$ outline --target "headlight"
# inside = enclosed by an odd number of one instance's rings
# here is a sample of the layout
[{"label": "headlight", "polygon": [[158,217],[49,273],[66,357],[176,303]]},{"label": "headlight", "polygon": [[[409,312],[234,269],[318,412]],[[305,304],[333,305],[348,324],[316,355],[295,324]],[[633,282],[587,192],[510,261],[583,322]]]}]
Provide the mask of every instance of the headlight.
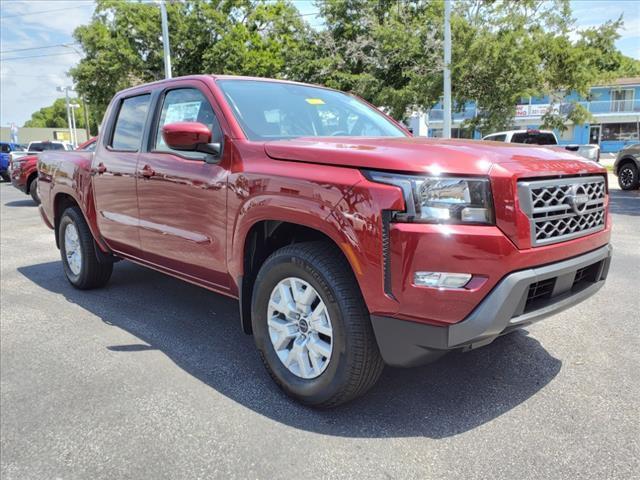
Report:
[{"label": "headlight", "polygon": [[368,171],[364,174],[372,181],[398,186],[403,190],[407,211],[395,213],[394,220],[400,222],[446,223],[462,224],[479,224],[488,225],[494,223],[494,219],[489,180],[485,178],[480,178],[445,176],[414,176],[372,171]]}]

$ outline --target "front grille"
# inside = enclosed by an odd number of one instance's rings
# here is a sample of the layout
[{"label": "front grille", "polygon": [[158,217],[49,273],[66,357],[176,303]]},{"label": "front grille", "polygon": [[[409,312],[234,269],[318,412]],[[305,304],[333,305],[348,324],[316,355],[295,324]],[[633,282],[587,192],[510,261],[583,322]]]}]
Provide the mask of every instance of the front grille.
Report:
[{"label": "front grille", "polygon": [[604,206],[606,190],[604,177],[598,176],[590,177],[575,177],[563,179],[532,181],[522,181],[518,183],[518,194],[522,210],[526,213],[530,221],[532,246],[537,246],[560,242],[585,235],[603,229],[605,224],[605,210]]}]

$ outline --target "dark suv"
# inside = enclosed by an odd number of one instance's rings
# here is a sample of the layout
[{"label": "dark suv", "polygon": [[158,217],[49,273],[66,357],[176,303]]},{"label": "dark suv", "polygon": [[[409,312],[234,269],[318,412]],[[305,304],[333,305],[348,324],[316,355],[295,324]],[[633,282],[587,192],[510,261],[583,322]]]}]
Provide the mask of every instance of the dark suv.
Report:
[{"label": "dark suv", "polygon": [[640,184],[639,174],[640,170],[640,143],[636,143],[627,146],[621,150],[618,154],[614,164],[613,170],[618,179],[619,186],[623,190],[631,190],[639,188]]}]

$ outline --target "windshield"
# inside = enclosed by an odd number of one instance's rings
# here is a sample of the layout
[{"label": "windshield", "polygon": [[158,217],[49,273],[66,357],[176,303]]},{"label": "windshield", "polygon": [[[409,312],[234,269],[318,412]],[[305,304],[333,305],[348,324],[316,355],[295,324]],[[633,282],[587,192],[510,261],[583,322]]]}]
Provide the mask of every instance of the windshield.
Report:
[{"label": "windshield", "polygon": [[400,137],[407,136],[403,131],[380,112],[351,96],[340,92],[315,87],[277,82],[242,80],[219,80],[218,83],[222,90],[244,132],[250,140],[286,139],[300,137],[333,136]]}]

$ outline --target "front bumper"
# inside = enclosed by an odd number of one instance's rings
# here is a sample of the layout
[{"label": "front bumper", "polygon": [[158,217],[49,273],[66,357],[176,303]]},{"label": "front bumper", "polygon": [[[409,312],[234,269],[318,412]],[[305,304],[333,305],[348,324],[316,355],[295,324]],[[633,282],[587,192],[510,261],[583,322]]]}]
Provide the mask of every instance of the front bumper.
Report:
[{"label": "front bumper", "polygon": [[581,302],[599,290],[603,285],[608,272],[612,249],[609,244],[588,253],[569,259],[539,267],[529,268],[512,273],[503,278],[474,310],[461,322],[446,326],[437,326],[383,316],[371,315],[372,323],[380,351],[386,363],[393,366],[415,366],[429,362],[450,350],[462,348],[474,348],[488,344],[498,336],[511,330],[536,322]]},{"label": "front bumper", "polygon": [[26,194],[27,192],[27,186],[26,182],[20,183],[21,181],[21,176],[18,175],[14,177],[12,173],[11,178],[11,182],[13,186],[21,191]]}]

